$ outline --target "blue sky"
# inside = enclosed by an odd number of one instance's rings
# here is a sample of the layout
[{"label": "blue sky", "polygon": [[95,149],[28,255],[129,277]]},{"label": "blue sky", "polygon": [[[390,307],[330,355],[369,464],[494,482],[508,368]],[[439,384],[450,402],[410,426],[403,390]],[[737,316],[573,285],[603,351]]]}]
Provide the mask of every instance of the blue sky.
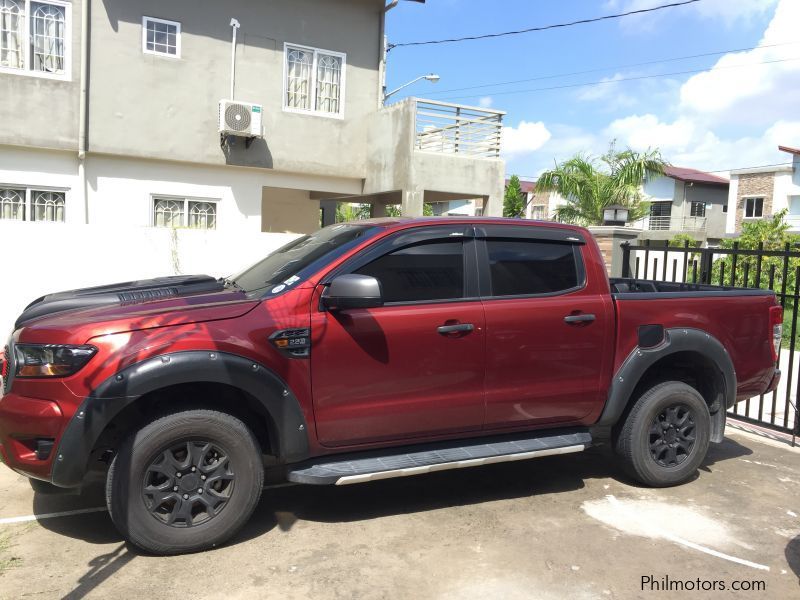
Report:
[{"label": "blue sky", "polygon": [[[390,52],[387,81],[390,89],[429,71],[441,75],[440,83],[420,82],[404,91],[409,95],[486,106],[506,111],[504,141],[507,172],[532,176],[577,152],[602,154],[611,139],[639,150],[657,146],[674,165],[711,170],[738,168],[787,161],[787,155],[776,150],[778,144],[800,146],[800,0],[702,0],[694,4],[643,15],[535,33],[442,45],[396,48]],[[387,15],[387,32],[391,44],[497,32],[562,22],[660,5],[669,0],[430,0],[424,5],[404,1]],[[538,91],[531,89],[603,81],[612,83]],[[641,63],[708,53],[721,54],[645,65]],[[625,81],[614,80],[685,71],[700,72]],[[531,81],[466,90],[460,88],[526,79]],[[593,72],[563,77],[559,75],[597,69]],[[732,51],[761,45],[758,50]]]}]

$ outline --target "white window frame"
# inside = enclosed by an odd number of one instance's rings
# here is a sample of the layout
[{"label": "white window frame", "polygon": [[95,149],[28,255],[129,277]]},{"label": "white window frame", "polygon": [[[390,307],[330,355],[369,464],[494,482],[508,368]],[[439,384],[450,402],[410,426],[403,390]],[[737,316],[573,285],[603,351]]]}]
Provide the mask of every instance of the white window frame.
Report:
[{"label": "white window frame", "polygon": [[[163,199],[183,202],[183,218],[180,228],[198,231],[218,231],[220,228],[220,213],[219,208],[222,200],[218,198],[210,198],[194,196],[186,196],[170,194],[153,193],[149,195],[149,226],[158,229],[171,229],[167,227],[156,226],[155,201]],[[190,228],[188,225],[189,221],[189,202],[196,202],[209,203],[215,205],[215,228],[211,229]]]},{"label": "white window frame", "polygon": [[[182,54],[181,37],[182,39],[180,22],[147,16],[142,16],[142,53],[172,59],[180,59]],[[176,27],[176,55],[147,49],[147,21],[164,24]]]},{"label": "white window frame", "polygon": [[[24,67],[20,69],[10,67],[0,66],[0,73],[65,81],[72,81],[72,3],[61,0],[15,0],[20,4],[24,6],[25,16],[23,24],[22,35],[25,46],[23,55]],[[64,38],[64,73],[52,73],[32,70],[31,33],[31,6],[34,2],[40,4],[48,4],[64,8],[65,27]]]},{"label": "white window frame", "polygon": [[[67,223],[67,208],[69,204],[70,189],[61,187],[45,186],[34,185],[18,183],[4,183],[0,182],[0,189],[9,189],[24,190],[24,218],[17,222],[34,223],[61,224]],[[64,196],[64,221],[37,221],[32,218],[33,212],[33,192],[47,192],[62,193]]]},{"label": "white window frame", "polygon": [[[282,104],[284,112],[302,114],[343,120],[345,111],[346,85],[346,68],[347,64],[346,53],[339,52],[292,43],[285,42],[283,57],[283,95]],[[339,113],[322,112],[315,109],[302,109],[287,106],[288,90],[288,53],[292,49],[303,50],[314,53],[311,69],[311,91],[314,106],[316,105],[317,97],[317,73],[319,53],[333,56],[341,59],[341,73],[339,107]]]},{"label": "white window frame", "polygon": [[[762,195],[752,195],[743,197],[742,216],[743,220],[758,220],[764,218],[764,206],[766,202],[766,197]],[[762,202],[762,206],[761,215],[757,216],[752,216],[750,217],[746,216],[747,212],[747,200],[756,200],[761,198]],[[755,202],[753,208],[754,208],[753,212],[755,213]]]}]

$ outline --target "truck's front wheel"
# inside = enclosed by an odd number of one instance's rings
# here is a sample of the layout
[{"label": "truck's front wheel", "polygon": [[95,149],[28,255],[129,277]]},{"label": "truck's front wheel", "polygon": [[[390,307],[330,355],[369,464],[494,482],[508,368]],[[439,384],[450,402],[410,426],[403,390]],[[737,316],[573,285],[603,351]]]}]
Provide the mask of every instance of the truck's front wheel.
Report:
[{"label": "truck's front wheel", "polygon": [[156,554],[176,554],[204,550],[224,543],[248,520],[260,498],[264,473],[259,445],[250,430],[238,419],[230,415],[210,410],[193,410],[171,414],[155,420],[132,435],[120,448],[109,469],[106,490],[107,503],[113,521],[122,534],[136,546]]},{"label": "truck's front wheel", "polygon": [[682,382],[671,381],[658,384],[641,395],[615,432],[615,448],[618,455],[622,458],[629,473],[640,482],[653,487],[665,487],[683,483],[693,477],[705,456],[709,445],[711,421],[708,408],[703,398],[696,389]]}]

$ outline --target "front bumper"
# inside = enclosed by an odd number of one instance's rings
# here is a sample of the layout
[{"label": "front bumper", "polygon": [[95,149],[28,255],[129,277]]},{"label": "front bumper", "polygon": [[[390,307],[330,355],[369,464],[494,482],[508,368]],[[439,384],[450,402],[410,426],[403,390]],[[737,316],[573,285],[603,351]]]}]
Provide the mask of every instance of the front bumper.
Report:
[{"label": "front bumper", "polygon": [[55,452],[54,448],[63,428],[64,416],[60,407],[56,402],[28,397],[13,393],[8,393],[0,397],[0,452],[6,465],[15,471],[28,477],[49,481]]}]

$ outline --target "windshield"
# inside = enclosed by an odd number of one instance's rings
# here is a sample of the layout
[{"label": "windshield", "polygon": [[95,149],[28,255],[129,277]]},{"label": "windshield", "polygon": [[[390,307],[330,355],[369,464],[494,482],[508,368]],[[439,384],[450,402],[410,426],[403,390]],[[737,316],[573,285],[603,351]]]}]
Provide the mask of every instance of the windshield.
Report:
[{"label": "windshield", "polygon": [[237,275],[226,281],[247,292],[252,292],[266,287],[282,285],[292,285],[309,275],[326,261],[348,250],[376,232],[381,228],[362,224],[336,224],[324,228],[312,234],[303,236],[278,249],[259,262]]}]

